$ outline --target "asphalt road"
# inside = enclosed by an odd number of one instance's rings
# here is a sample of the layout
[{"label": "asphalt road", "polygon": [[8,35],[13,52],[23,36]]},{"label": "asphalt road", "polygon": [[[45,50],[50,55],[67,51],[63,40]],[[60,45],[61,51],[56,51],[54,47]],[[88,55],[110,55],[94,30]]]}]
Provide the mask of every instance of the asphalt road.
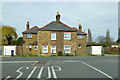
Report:
[{"label": "asphalt road", "polygon": [[4,57],[0,63],[1,65],[2,63],[2,78],[5,78],[2,80],[15,80],[19,79],[26,80],[32,79],[36,80],[40,79],[44,80],[49,79],[57,79],[61,80],[66,79],[71,80],[69,79],[76,80],[74,79],[83,80],[118,80],[118,56],[93,56],[91,57],[32,57],[28,58],[22,57]]}]

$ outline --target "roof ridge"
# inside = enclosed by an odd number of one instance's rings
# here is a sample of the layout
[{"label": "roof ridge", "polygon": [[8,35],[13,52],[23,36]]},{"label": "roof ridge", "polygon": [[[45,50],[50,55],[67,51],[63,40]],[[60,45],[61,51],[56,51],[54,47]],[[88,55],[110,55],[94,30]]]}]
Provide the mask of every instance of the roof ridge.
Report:
[{"label": "roof ridge", "polygon": [[39,29],[39,27],[35,26],[22,32],[23,33],[36,27]]},{"label": "roof ridge", "polygon": [[55,21],[51,21],[51,22],[40,28],[39,29],[39,30],[45,27]]},{"label": "roof ridge", "polygon": [[78,30],[86,34],[88,33],[86,33],[81,30],[77,29],[78,28],[72,27],[75,28],[77,30]]}]

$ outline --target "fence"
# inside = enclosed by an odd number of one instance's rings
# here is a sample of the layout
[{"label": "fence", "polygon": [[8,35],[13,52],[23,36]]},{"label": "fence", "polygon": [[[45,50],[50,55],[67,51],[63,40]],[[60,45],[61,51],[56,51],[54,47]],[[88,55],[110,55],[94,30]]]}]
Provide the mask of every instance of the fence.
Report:
[{"label": "fence", "polygon": [[21,46],[17,46],[17,49],[16,54],[19,55],[23,55],[23,47]]},{"label": "fence", "polygon": [[120,52],[120,47],[103,47],[103,48],[105,51],[106,52]]}]

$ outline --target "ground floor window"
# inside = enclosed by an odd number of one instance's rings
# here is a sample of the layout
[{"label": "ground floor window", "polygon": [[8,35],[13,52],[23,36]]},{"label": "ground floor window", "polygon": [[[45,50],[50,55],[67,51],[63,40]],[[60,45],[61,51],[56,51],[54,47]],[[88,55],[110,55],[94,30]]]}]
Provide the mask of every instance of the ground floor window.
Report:
[{"label": "ground floor window", "polygon": [[42,45],[42,53],[48,53],[48,45]]},{"label": "ground floor window", "polygon": [[38,48],[38,46],[36,45],[34,45],[34,50],[37,50]]},{"label": "ground floor window", "polygon": [[51,45],[51,53],[54,52],[52,53],[56,53],[56,45]]},{"label": "ground floor window", "polygon": [[65,53],[71,53],[71,45],[64,45],[64,49]]},{"label": "ground floor window", "polygon": [[29,48],[32,48],[32,45],[29,45]]}]

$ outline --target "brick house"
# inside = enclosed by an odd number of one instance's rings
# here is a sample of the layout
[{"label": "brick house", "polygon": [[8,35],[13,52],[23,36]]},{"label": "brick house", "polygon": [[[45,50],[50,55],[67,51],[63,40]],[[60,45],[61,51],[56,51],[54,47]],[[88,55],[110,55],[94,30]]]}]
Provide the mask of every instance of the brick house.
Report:
[{"label": "brick house", "polygon": [[29,22],[27,22],[27,31],[26,29],[23,33],[22,31],[23,35],[23,39],[25,42],[23,45],[23,54],[27,54],[28,53],[34,55],[40,55],[40,51],[41,53],[41,55],[51,55],[51,53],[56,54],[60,51],[62,51],[62,53],[69,53],[75,55],[75,50],[77,54],[77,55],[86,54],[86,35],[87,35],[86,33],[82,31],[82,27],[80,23],[79,25],[79,29],[78,29],[74,27],[72,28],[60,21],[60,15],[58,12],[56,16],[56,21],[53,21],[46,25],[40,28],[39,28],[36,26],[29,29]]}]

